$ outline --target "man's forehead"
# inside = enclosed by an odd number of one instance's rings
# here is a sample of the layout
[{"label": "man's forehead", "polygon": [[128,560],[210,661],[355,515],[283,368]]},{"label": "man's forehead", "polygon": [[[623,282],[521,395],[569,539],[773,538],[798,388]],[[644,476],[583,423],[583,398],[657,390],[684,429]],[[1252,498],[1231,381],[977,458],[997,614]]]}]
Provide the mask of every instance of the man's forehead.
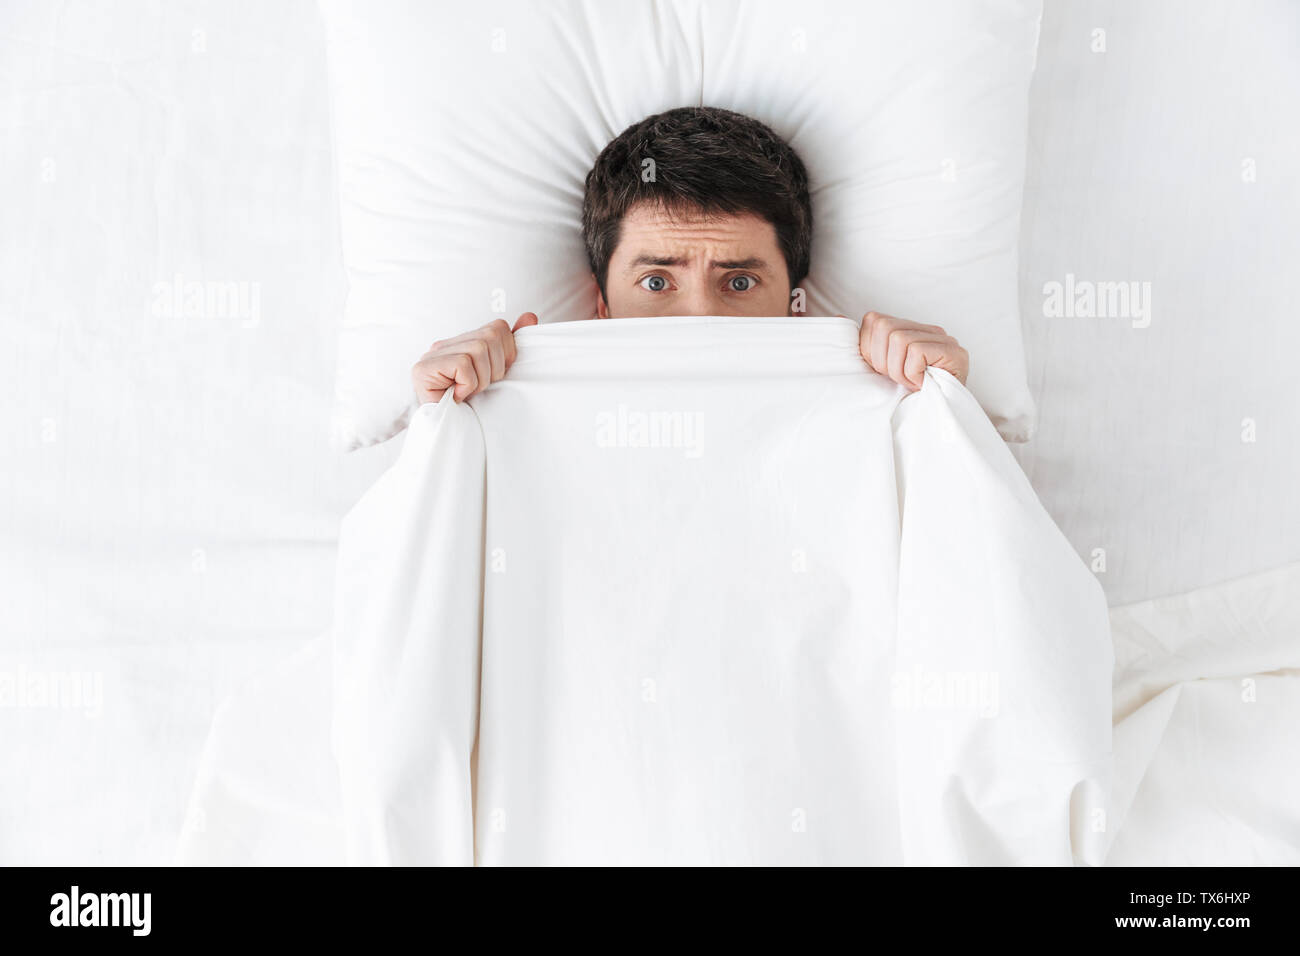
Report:
[{"label": "man's forehead", "polygon": [[750,212],[738,213],[691,211],[669,211],[652,204],[640,203],[629,210],[622,220],[623,231],[679,238],[693,238],[734,239],[759,233],[775,237],[774,227],[765,219]]},{"label": "man's forehead", "polygon": [[731,268],[764,268],[776,247],[775,231],[769,222],[751,213],[733,214],[674,214],[643,206],[633,208],[623,220],[617,254],[629,260],[629,267],[646,264],[657,265],[678,264],[672,261],[696,258],[703,251],[733,263],[742,262],[746,265],[730,265]]}]

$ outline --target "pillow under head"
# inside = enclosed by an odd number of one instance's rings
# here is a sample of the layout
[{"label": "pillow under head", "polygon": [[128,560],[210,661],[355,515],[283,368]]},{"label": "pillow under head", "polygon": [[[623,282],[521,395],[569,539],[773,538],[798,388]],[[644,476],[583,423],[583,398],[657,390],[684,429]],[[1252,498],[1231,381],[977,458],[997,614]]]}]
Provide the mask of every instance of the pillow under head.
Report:
[{"label": "pillow under head", "polygon": [[409,0],[322,0],[329,45],[332,115],[349,295],[340,331],[335,437],[344,450],[383,441],[402,430],[414,405],[409,369],[433,341],[532,310],[545,322],[591,318],[597,295],[581,234],[583,186],[594,159],[614,136],[650,114],[685,105],[713,105],[754,116],[789,142],[808,168],[813,208],[812,264],[804,287],[808,314],[860,317],[869,309],[942,326],[971,353],[968,385],[1005,439],[1027,441],[1036,416],[1026,379],[1017,301],[1017,246],[1025,157],[1027,99],[1041,13],[1039,0],[947,0],[902,4],[885,0],[831,0],[797,5],[755,0],[654,0],[634,4],[515,0],[449,6]]}]

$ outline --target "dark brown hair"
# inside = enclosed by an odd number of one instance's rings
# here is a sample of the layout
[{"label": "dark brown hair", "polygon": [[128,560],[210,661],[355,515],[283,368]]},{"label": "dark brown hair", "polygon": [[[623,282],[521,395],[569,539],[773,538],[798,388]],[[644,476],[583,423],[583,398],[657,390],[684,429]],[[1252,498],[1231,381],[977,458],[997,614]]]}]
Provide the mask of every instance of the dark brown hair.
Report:
[{"label": "dark brown hair", "polygon": [[[673,109],[647,117],[624,130],[601,151],[586,179],[582,218],[583,237],[591,269],[604,295],[610,259],[619,241],[622,217],[637,203],[651,201],[670,213],[752,213],[773,224],[785,260],[792,289],[805,279],[810,266],[812,216],[806,168],[794,150],[765,124],[742,114],[718,108],[700,106]],[[653,178],[642,173],[653,168]]]}]

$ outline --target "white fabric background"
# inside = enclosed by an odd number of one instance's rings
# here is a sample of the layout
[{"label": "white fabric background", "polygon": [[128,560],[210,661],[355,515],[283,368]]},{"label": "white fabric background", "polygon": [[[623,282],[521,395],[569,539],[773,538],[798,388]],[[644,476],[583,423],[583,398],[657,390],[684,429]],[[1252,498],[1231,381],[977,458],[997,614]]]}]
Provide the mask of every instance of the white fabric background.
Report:
[{"label": "white fabric background", "polygon": [[[1106,2],[1048,4],[1031,104],[1030,149],[1022,239],[1021,312],[1041,427],[1033,443],[1015,452],[1059,523],[1083,555],[1104,547],[1108,566],[1101,578],[1113,605],[1185,591],[1300,559],[1300,406],[1293,387],[1300,328],[1292,313],[1300,291],[1300,123],[1300,6],[1280,0],[1242,4],[1159,0],[1137,4]],[[1044,318],[1042,286],[1069,273],[1080,279],[1150,281],[1153,313],[1146,329],[1123,319]],[[1106,53],[1090,52],[1095,29],[1105,29]],[[1242,443],[1242,422],[1255,420],[1257,441]],[[1244,160],[1254,160],[1257,180],[1242,182]]]},{"label": "white fabric background", "polygon": [[[70,710],[0,709],[0,763],[11,769],[0,788],[0,863],[146,863],[169,859],[212,712],[222,697],[328,624],[338,519],[384,465],[386,449],[342,459],[330,451],[334,326],[342,289],[333,211],[321,27],[310,2],[58,4],[0,5],[0,381],[4,385],[0,479],[0,669],[101,673],[104,703],[98,720]],[[173,319],[152,314],[154,282],[184,280],[260,282],[260,323],[247,329],[238,317]]]},{"label": "white fabric background", "polygon": [[[220,3],[127,1],[111,6],[9,2],[0,7],[0,490],[0,667],[99,671],[105,684],[100,718],[58,710],[0,709],[0,802],[0,863],[149,863],[169,860],[216,702],[274,663],[276,680],[312,679],[293,652],[329,624],[335,540],[340,517],[395,454],[392,446],[335,458],[328,437],[341,283],[331,185],[322,31],[313,5],[302,0]],[[1022,296],[1031,374],[1043,417],[1034,442],[1017,452],[1042,499],[1081,555],[1106,546],[1109,560],[1102,582],[1113,605],[1198,587],[1300,559],[1300,516],[1294,498],[1298,422],[1288,358],[1295,355],[1296,166],[1296,12],[1286,3],[1196,3],[1050,3],[1045,15],[1031,131]],[[1082,277],[1155,281],[1155,315],[1149,329],[1039,317],[1042,283],[1070,271]],[[253,328],[220,316],[175,322],[150,312],[155,281],[185,280],[260,282],[261,319]],[[1258,419],[1260,441],[1243,447],[1238,436],[1243,416]],[[1240,183],[1241,157],[1257,157],[1259,182]],[[1108,53],[1088,52],[1093,27],[1107,28]]]}]

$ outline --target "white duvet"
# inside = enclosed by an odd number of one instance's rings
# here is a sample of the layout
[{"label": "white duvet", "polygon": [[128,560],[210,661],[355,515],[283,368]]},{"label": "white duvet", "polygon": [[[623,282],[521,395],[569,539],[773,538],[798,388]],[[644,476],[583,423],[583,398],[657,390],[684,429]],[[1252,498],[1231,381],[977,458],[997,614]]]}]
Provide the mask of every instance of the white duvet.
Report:
[{"label": "white duvet", "polygon": [[561,323],[522,330],[510,375],[467,403],[425,404],[414,416],[400,458],[344,519],[334,628],[332,744],[338,767],[347,860],[375,864],[1100,864],[1105,852],[1111,761],[1111,640],[1102,589],[1056,528],[975,399],[947,372],[931,369],[914,395],[867,370],[857,350],[857,324],[842,318],[761,319],[660,318]]}]

